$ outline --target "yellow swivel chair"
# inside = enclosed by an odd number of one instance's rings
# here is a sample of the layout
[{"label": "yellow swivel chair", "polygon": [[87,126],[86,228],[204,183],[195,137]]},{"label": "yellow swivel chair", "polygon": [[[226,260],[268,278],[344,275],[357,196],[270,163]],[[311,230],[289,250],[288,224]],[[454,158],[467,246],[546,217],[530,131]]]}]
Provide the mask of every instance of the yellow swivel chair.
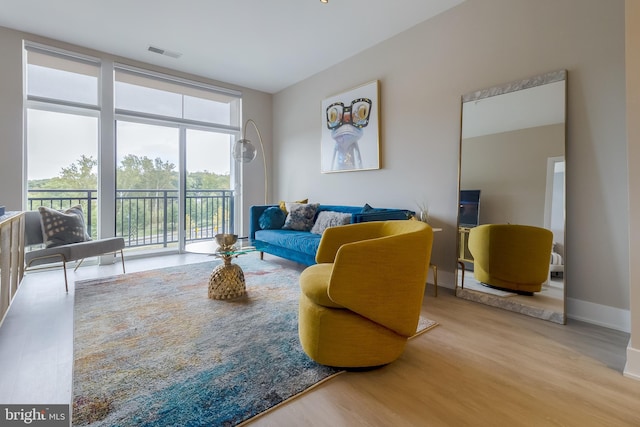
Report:
[{"label": "yellow swivel chair", "polygon": [[346,368],[361,368],[385,365],[397,359],[403,352],[407,339],[416,332],[424,294],[430,260],[433,237],[433,231],[429,225],[418,221],[400,221],[368,222],[328,228],[323,234],[316,256],[316,264],[305,269],[300,276],[301,293],[299,309],[299,337],[303,349],[310,358],[323,365]]},{"label": "yellow swivel chair", "polygon": [[472,228],[469,234],[468,247],[474,259],[474,277],[480,282],[498,288],[505,289],[527,294],[540,291],[542,284],[546,282],[548,278],[553,237],[552,231],[543,228],[523,225],[501,224],[487,224]]}]

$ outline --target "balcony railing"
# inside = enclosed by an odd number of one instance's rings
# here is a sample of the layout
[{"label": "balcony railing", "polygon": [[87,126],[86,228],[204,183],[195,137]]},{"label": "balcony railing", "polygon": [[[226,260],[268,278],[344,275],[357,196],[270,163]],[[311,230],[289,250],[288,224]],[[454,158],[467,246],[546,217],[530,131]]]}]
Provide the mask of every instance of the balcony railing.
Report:
[{"label": "balcony railing", "polygon": [[[165,190],[131,189],[117,192],[115,198],[116,205],[114,218],[116,227],[116,236],[125,237],[125,245],[129,247],[158,246],[166,247],[170,244],[178,242],[179,216],[179,195],[177,190]],[[185,222],[187,242],[214,238],[215,233],[234,232],[234,199],[232,190],[199,190],[185,192]],[[80,204],[84,210],[87,229],[92,237],[97,239],[97,190],[50,190],[38,189],[28,191],[28,206],[30,210],[36,209],[40,206],[46,206],[55,209],[63,209]]]}]

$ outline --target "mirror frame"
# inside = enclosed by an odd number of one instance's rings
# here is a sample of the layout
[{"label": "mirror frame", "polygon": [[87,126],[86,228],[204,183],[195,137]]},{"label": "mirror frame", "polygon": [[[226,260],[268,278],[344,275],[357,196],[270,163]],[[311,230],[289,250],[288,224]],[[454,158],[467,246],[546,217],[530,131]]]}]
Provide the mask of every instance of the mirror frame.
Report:
[{"label": "mirror frame", "polygon": [[[565,166],[567,162],[567,99],[568,87],[567,82],[568,72],[564,69],[546,73],[500,85],[471,92],[461,96],[460,125],[460,134],[458,164],[457,208],[456,249],[455,295],[458,296],[460,277],[459,279],[461,261],[459,257],[461,243],[459,234],[460,220],[460,197],[462,173],[462,151],[464,116],[464,103],[471,102],[540,86],[560,81],[564,81],[564,150]],[[566,241],[566,204],[567,200],[566,169],[565,169],[564,192],[565,197],[562,218],[564,225],[563,233],[564,245],[563,257],[564,261],[562,314],[554,318],[546,319],[556,323],[566,324],[567,292]],[[477,300],[479,302],[492,305],[486,301]],[[525,311],[520,313],[527,314]]]}]

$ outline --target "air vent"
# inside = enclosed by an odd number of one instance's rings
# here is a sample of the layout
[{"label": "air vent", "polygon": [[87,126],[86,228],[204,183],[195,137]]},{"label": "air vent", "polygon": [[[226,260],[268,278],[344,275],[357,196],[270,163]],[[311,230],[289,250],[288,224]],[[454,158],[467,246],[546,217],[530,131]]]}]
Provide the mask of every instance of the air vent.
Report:
[{"label": "air vent", "polygon": [[163,49],[153,46],[149,46],[148,49],[149,52],[155,53],[174,58],[178,58],[183,55],[180,53],[167,50]]}]

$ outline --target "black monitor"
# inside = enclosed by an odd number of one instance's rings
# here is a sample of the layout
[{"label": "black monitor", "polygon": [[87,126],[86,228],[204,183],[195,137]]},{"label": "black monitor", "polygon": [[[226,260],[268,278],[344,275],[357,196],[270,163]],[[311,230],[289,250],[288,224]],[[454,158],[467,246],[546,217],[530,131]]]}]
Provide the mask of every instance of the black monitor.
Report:
[{"label": "black monitor", "polygon": [[480,190],[461,190],[460,193],[459,216],[459,222],[461,227],[474,227],[479,225],[479,212]]}]

